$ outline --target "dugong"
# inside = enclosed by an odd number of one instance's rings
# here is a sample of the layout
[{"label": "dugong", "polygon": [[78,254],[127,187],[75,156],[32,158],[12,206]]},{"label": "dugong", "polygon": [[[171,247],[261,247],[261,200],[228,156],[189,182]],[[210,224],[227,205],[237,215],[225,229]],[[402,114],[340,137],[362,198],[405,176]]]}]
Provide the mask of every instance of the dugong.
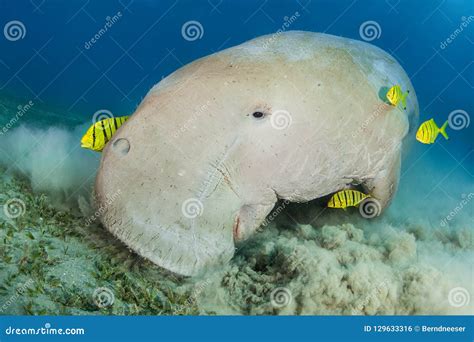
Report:
[{"label": "dugong", "polygon": [[[402,151],[406,141],[405,137],[418,118],[418,107],[415,92],[405,72],[393,57],[369,43],[318,33],[290,31],[257,38],[190,63],[171,74],[152,88],[131,117],[115,134],[104,150],[96,180],[95,191],[103,225],[138,254],[168,270],[184,276],[193,276],[213,269],[232,259],[237,244],[250,237],[265,219],[279,199],[295,202],[304,202],[327,195],[348,187],[352,183],[361,184],[385,208],[395,193],[399,178]],[[385,91],[396,83],[410,92],[406,111],[385,102]]]}]

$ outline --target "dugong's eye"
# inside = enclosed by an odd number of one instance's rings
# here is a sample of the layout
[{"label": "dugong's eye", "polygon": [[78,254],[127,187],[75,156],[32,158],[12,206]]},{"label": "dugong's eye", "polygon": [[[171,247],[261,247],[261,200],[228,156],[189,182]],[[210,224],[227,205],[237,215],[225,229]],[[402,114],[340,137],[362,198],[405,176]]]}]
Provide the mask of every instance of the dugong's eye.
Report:
[{"label": "dugong's eye", "polygon": [[265,116],[263,112],[256,111],[258,112],[255,112],[251,115],[255,118],[259,119],[264,117]]}]

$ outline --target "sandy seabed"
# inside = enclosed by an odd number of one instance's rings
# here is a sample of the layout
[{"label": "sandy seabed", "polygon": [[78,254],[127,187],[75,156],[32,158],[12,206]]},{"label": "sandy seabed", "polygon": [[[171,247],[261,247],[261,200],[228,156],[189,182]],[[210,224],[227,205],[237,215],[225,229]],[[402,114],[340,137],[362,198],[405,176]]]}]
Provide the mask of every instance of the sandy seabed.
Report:
[{"label": "sandy seabed", "polygon": [[317,200],[303,204],[278,203],[275,209],[278,214],[250,240],[237,248],[236,255],[226,267],[194,279],[178,277],[163,270],[133,253],[111,235],[96,221],[88,219],[94,210],[89,200],[99,155],[73,147],[87,125],[74,130],[63,128],[30,128],[19,125],[0,137],[0,174],[0,210],[8,203],[10,212],[0,211],[0,314],[249,314],[350,315],[473,314],[473,272],[474,248],[472,240],[474,191],[471,176],[460,171],[448,179],[445,188],[454,189],[449,197],[441,196],[429,179],[444,179],[444,171],[426,164],[403,175],[399,191],[390,208],[380,217],[368,220],[361,217],[357,209],[345,211],[324,208],[324,203]]},{"label": "sandy seabed", "polygon": [[[367,314],[472,314],[472,259],[473,255],[472,230],[469,226],[455,230],[448,227],[434,230],[424,222],[406,222],[395,225],[386,217],[370,220],[360,218],[357,211],[348,213],[330,212],[314,202],[302,205],[289,205],[251,240],[239,248],[233,260],[223,269],[196,279],[187,279],[174,276],[134,254],[96,223],[86,226],[84,217],[75,215],[69,210],[58,210],[49,203],[47,196],[34,194],[26,180],[5,176],[0,186],[0,203],[12,198],[20,199],[24,204],[22,215],[12,220],[4,215],[0,218],[0,238],[2,242],[0,252],[0,309],[3,314],[85,314],[89,313],[134,314]],[[97,289],[112,293],[114,303],[99,308]]]}]

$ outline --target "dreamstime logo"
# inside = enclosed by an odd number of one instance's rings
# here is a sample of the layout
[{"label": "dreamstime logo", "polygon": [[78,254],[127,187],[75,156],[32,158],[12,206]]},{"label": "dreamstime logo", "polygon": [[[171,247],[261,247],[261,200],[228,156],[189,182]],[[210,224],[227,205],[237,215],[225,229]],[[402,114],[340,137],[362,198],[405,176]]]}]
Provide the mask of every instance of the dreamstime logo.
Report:
[{"label": "dreamstime logo", "polygon": [[282,110],[277,110],[271,114],[270,122],[271,122],[272,127],[278,130],[283,130],[289,127],[292,123],[292,119],[291,115],[288,111]]},{"label": "dreamstime logo", "polygon": [[203,115],[208,111],[210,104],[210,100],[207,100],[205,104],[197,108],[193,113],[172,135],[174,138],[178,138],[181,134],[191,129],[192,128],[194,123]]},{"label": "dreamstime logo", "polygon": [[468,127],[470,123],[470,119],[469,115],[466,111],[459,109],[452,111],[448,116],[449,127],[454,130],[460,130]]},{"label": "dreamstime logo", "polygon": [[203,204],[199,199],[195,198],[190,198],[186,200],[185,200],[182,205],[182,212],[185,217],[190,218],[195,218],[202,215],[203,213],[204,207],[203,209]]},{"label": "dreamstime logo", "polygon": [[278,287],[273,290],[270,295],[271,302],[272,306],[276,307],[277,308],[281,308],[285,307],[291,303],[292,299],[292,294],[290,290],[284,287]]},{"label": "dreamstime logo", "polygon": [[92,38],[88,41],[84,43],[84,47],[87,51],[104,36],[122,17],[122,13],[120,11],[115,14],[115,15],[106,17],[106,21],[102,28],[100,28]]},{"label": "dreamstime logo", "polygon": [[262,223],[257,230],[259,232],[261,231],[273,221],[274,221],[277,216],[281,213],[290,202],[289,200],[284,200],[282,203],[272,210],[272,212],[268,215]]},{"label": "dreamstime logo", "polygon": [[195,305],[198,297],[205,289],[205,288],[211,284],[212,283],[208,280],[204,280],[206,281],[196,284],[196,285],[189,296],[186,300],[184,305],[182,304],[178,304],[177,303],[176,308],[174,313],[178,315],[185,314],[187,308],[189,311],[189,308],[193,305]]},{"label": "dreamstime logo", "polygon": [[[103,120],[114,118],[114,116],[111,111],[104,109],[102,109],[97,111],[93,114],[92,123],[95,124]],[[101,129],[103,128],[99,126],[98,128]]]},{"label": "dreamstime logo", "polygon": [[381,205],[380,203],[377,199],[370,197],[363,200],[359,206],[359,210],[360,214],[362,217],[371,219],[379,215],[381,211]]},{"label": "dreamstime logo", "polygon": [[4,27],[4,35],[7,40],[12,41],[17,41],[24,38],[26,35],[26,28],[24,24],[20,21],[16,20],[15,20],[8,22]]},{"label": "dreamstime logo", "polygon": [[9,122],[8,122],[2,127],[0,131],[0,135],[3,135],[8,132],[8,130],[12,128],[34,105],[34,102],[30,100],[29,102],[24,105],[18,105],[17,107],[18,111],[17,111],[15,116],[11,118]]},{"label": "dreamstime logo", "polygon": [[449,37],[447,37],[444,41],[440,43],[440,48],[444,50],[450,44],[467,28],[472,21],[474,21],[474,16],[470,15],[469,17],[463,16],[461,18],[461,23],[458,28],[457,28],[451,33]]},{"label": "dreamstime logo", "polygon": [[204,33],[204,29],[200,22],[193,20],[192,20],[183,24],[182,28],[181,29],[181,33],[183,38],[188,41],[194,41],[202,38]]},{"label": "dreamstime logo", "polygon": [[467,289],[466,289],[462,287],[455,287],[449,291],[448,298],[449,304],[454,307],[462,307],[468,305],[470,301],[470,295]]},{"label": "dreamstime logo", "polygon": [[25,213],[26,207],[25,203],[20,199],[16,198],[11,198],[13,199],[10,199],[5,203],[3,207],[4,213],[7,217],[13,219],[17,218],[21,216]]},{"label": "dreamstime logo", "polygon": [[383,293],[387,291],[387,283],[388,282],[384,281],[376,285],[376,287],[372,289],[362,302],[356,307],[351,310],[351,315],[356,315],[360,314],[369,303],[372,300],[379,298],[379,296],[383,295]]},{"label": "dreamstime logo", "polygon": [[28,279],[25,283],[21,284],[21,286],[17,288],[16,292],[5,302],[3,304],[0,308],[0,313],[2,313],[10,306],[18,300],[20,296],[22,296],[26,290],[30,287],[32,287],[35,283],[32,279]]},{"label": "dreamstime logo", "polygon": [[367,21],[363,23],[362,23],[359,29],[359,34],[362,39],[366,41],[372,41],[376,39],[380,38],[382,31],[380,25],[375,21]]},{"label": "dreamstime logo", "polygon": [[109,288],[103,287],[99,287],[94,290],[93,295],[93,300],[96,305],[100,308],[108,307],[109,306],[113,305],[115,298],[113,292]]},{"label": "dreamstime logo", "polygon": [[121,189],[118,189],[111,197],[107,196],[105,202],[103,202],[93,214],[85,220],[85,226],[87,227],[91,225],[98,218],[104,214],[112,203],[121,195]]},{"label": "dreamstime logo", "polygon": [[385,110],[386,104],[382,102],[382,103],[378,104],[376,108],[372,111],[371,115],[368,117],[366,119],[356,130],[353,130],[352,134],[352,138],[355,138],[365,131],[370,124],[378,117],[385,112]]},{"label": "dreamstime logo", "polygon": [[283,17],[284,21],[280,28],[267,39],[265,41],[262,48],[266,49],[272,44],[274,43],[279,36],[289,29],[292,24],[300,17],[300,14],[297,10],[294,14],[289,17],[287,16]]},{"label": "dreamstime logo", "polygon": [[470,192],[472,193],[466,194],[462,194],[461,197],[462,198],[460,202],[455,206],[445,218],[440,221],[440,226],[445,227],[448,223],[448,221],[451,221],[458,213],[462,211],[465,206],[471,201],[474,196],[474,193]]}]

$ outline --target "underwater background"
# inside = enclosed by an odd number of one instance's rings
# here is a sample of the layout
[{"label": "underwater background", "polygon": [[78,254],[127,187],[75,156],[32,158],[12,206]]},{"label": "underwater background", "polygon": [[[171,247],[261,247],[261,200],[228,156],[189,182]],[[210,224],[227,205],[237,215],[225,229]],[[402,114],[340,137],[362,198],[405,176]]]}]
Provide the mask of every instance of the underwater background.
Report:
[{"label": "underwater background", "polygon": [[[0,121],[0,314],[397,314],[473,314],[473,214],[474,182],[473,125],[470,120],[474,110],[474,3],[469,0],[354,0],[324,1],[228,0],[178,1],[126,0],[114,1],[0,0]],[[174,276],[131,252],[96,222],[87,220],[94,211],[90,197],[100,154],[80,148],[80,139],[98,111],[108,110],[116,116],[131,115],[150,88],[164,77],[193,60],[260,36],[290,30],[322,32],[370,42],[393,55],[409,75],[420,105],[420,123],[433,117],[439,126],[449,118],[448,141],[440,136],[432,146],[414,142],[403,160],[399,190],[388,211],[374,220],[365,220],[355,211],[327,211],[316,201],[304,204],[278,204],[279,212],[267,227],[239,250],[226,268],[196,280]]]}]

